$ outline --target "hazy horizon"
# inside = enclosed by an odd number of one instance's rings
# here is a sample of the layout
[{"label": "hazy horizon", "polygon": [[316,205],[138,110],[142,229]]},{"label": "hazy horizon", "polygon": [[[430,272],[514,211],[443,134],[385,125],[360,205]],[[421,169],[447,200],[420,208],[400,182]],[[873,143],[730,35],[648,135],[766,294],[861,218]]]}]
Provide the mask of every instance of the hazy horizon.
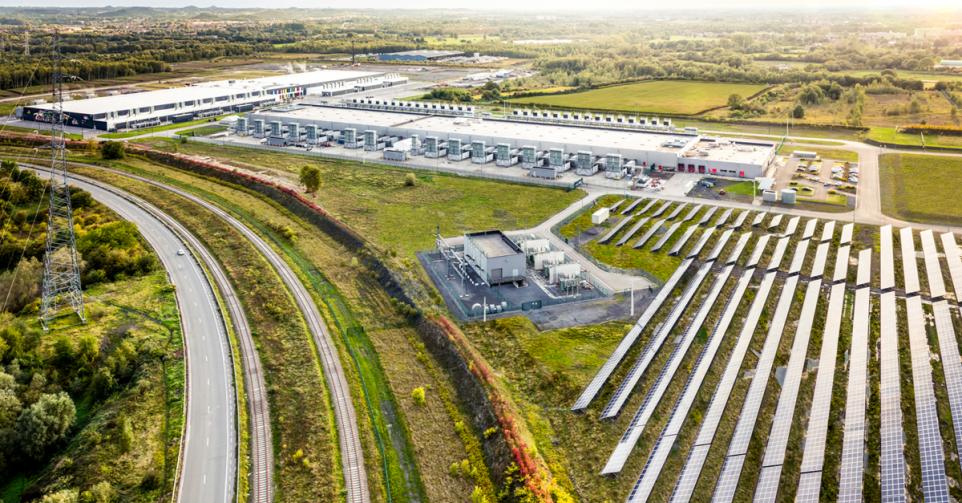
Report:
[{"label": "hazy horizon", "polygon": [[322,3],[312,4],[294,0],[283,0],[271,2],[270,7],[257,0],[215,0],[211,1],[183,0],[29,0],[0,0],[0,7],[52,7],[75,8],[132,7],[177,8],[187,7],[210,8],[261,8],[265,10],[291,8],[348,10],[357,9],[376,9],[409,10],[435,8],[485,10],[501,10],[624,11],[697,9],[716,10],[732,9],[793,10],[860,8],[870,11],[904,8],[932,10],[962,10],[962,3],[958,0],[883,0],[871,2],[857,1],[810,0],[803,5],[784,0],[679,0],[666,7],[662,2],[636,2],[621,0],[595,0],[589,5],[582,1],[570,0],[532,0],[522,3],[509,0],[489,0],[479,9],[477,3],[461,0],[411,0],[401,3],[385,0],[359,0],[346,7],[342,5]]}]

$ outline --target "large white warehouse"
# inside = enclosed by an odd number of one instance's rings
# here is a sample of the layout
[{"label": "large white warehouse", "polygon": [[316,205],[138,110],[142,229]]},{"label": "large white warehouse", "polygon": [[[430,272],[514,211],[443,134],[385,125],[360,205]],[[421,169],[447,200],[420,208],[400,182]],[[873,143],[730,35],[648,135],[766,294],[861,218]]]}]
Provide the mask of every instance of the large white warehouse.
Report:
[{"label": "large white warehouse", "polygon": [[328,137],[357,148],[364,137],[404,139],[416,137],[424,146],[425,155],[431,157],[444,155],[457,160],[472,158],[475,163],[476,152],[481,152],[481,163],[497,159],[500,166],[503,151],[514,152],[524,165],[530,151],[544,159],[538,165],[589,163],[610,171],[610,166],[616,165],[616,170],[629,166],[747,178],[762,176],[775,156],[775,146],[772,142],[708,138],[690,133],[539,123],[510,120],[443,115],[435,113],[415,113],[332,106],[306,106],[291,110],[268,110],[252,113],[244,123],[257,135],[267,136],[309,131],[315,135],[326,131]]},{"label": "large white warehouse", "polygon": [[[384,73],[337,70],[321,70],[308,72],[251,79],[208,82],[191,86],[77,100],[67,101],[63,104],[66,125],[109,131],[121,129],[133,129],[186,121],[225,113],[249,111],[258,107],[314,94],[332,96],[345,93],[399,84],[408,80],[395,73]],[[19,112],[22,119],[49,123],[53,109],[52,104],[24,106]]]}]

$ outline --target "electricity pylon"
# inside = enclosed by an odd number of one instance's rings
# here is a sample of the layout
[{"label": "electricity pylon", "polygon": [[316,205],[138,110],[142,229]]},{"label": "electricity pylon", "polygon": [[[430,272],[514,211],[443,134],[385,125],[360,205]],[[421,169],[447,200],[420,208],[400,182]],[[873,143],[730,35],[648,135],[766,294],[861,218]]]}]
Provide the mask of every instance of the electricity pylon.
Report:
[{"label": "electricity pylon", "polygon": [[66,148],[64,130],[62,72],[58,40],[55,35],[53,51],[53,91],[54,105],[51,119],[51,166],[49,184],[49,204],[40,319],[45,330],[49,328],[50,321],[66,312],[67,308],[76,313],[83,324],[86,320],[80,278],[79,262],[76,246],[69,189],[67,182]]}]

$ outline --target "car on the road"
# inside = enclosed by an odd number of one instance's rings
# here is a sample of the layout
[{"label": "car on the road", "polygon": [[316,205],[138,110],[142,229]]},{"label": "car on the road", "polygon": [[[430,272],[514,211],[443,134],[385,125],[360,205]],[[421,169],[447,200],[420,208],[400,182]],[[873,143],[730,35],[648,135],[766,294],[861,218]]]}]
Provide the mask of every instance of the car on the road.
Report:
[{"label": "car on the road", "polygon": [[179,248],[176,253],[178,256],[182,256],[186,255],[186,251],[182,248]]}]

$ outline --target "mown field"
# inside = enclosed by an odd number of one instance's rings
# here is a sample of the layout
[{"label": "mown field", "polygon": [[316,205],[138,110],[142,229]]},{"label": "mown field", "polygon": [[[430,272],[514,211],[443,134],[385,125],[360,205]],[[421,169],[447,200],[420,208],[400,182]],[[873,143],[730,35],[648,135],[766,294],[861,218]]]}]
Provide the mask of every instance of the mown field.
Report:
[{"label": "mown field", "polygon": [[[239,167],[267,173],[295,184],[302,165],[310,164],[321,169],[322,184],[315,198],[316,202],[376,244],[410,259],[416,251],[431,249],[434,245],[434,235],[438,227],[444,236],[455,236],[467,231],[494,229],[513,230],[533,227],[580,198],[584,192],[508,183],[408,170],[384,166],[323,159],[236,147],[226,147],[196,143],[179,144],[170,140],[153,139],[149,142],[159,149],[176,150],[182,153],[211,156]],[[413,187],[405,185],[405,176],[413,171],[418,179]]]},{"label": "mown field", "polygon": [[570,108],[691,115],[712,108],[725,105],[730,94],[739,94],[746,98],[766,88],[763,84],[753,84],[664,80],[666,81],[650,81],[605,87],[581,92],[566,94],[534,96],[511,99],[512,104],[541,105]]},{"label": "mown field", "polygon": [[879,158],[881,198],[883,213],[904,220],[934,224],[962,225],[962,207],[959,203],[959,181],[962,177],[962,159],[950,157],[920,154],[882,154]]}]

